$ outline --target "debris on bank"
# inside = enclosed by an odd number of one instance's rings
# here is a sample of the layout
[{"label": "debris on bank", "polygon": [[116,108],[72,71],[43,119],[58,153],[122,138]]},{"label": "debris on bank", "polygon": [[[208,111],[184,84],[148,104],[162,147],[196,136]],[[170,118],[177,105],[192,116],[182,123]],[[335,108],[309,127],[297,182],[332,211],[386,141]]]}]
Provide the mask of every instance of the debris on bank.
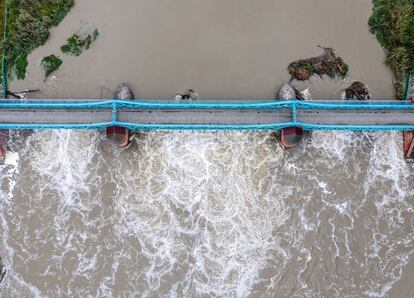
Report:
[{"label": "debris on bank", "polygon": [[343,99],[354,100],[369,100],[371,96],[369,92],[368,86],[364,83],[360,81],[355,81],[347,88],[343,90],[342,97]]},{"label": "debris on bank", "polygon": [[318,46],[324,51],[320,56],[306,59],[301,59],[296,61],[292,63],[288,66],[288,70],[291,76],[291,80],[295,79],[301,81],[309,80],[311,76],[315,75],[319,75],[321,77],[326,76],[332,79],[339,78],[344,78],[348,73],[348,65],[344,63],[343,59],[335,55],[333,48],[329,48]]},{"label": "debris on bank", "polygon": [[26,90],[17,91],[13,92],[8,90],[7,93],[7,97],[11,96],[12,97],[16,99],[20,99],[25,100],[29,99],[30,95],[30,93],[38,92],[41,90],[39,89],[24,89]]},{"label": "debris on bank", "polygon": [[66,54],[74,56],[78,56],[84,51],[89,49],[92,43],[96,40],[99,35],[99,32],[96,28],[92,34],[88,34],[84,37],[81,37],[83,36],[77,34],[73,34],[69,39],[68,37],[66,44],[65,44],[61,47],[61,51]]},{"label": "debris on bank", "polygon": [[54,55],[49,55],[51,56],[44,57],[41,62],[41,64],[45,72],[45,78],[46,78],[52,73],[58,69],[62,64],[63,63],[62,60]]},{"label": "debris on bank", "polygon": [[199,99],[199,95],[197,91],[193,89],[186,89],[182,91],[177,93],[175,97],[176,100],[197,100]]}]

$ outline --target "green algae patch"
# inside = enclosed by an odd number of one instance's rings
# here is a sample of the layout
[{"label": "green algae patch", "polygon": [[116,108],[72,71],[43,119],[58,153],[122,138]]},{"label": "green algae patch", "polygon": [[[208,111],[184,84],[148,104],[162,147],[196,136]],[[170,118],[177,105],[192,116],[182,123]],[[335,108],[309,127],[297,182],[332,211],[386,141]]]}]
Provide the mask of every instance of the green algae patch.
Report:
[{"label": "green algae patch", "polygon": [[49,55],[51,56],[44,57],[41,62],[41,64],[45,72],[45,78],[46,78],[52,73],[58,69],[62,64],[63,63],[61,59],[54,55]]},{"label": "green algae patch", "polygon": [[311,76],[316,75],[321,77],[326,76],[332,79],[339,78],[345,78],[348,73],[349,66],[345,64],[342,58],[335,55],[334,51],[335,50],[331,48],[319,47],[323,49],[323,53],[319,56],[305,59],[301,59],[293,62],[288,66],[288,71],[291,75],[291,79],[295,79],[301,81],[309,80]]},{"label": "green algae patch", "polygon": [[84,51],[89,49],[92,43],[96,40],[99,35],[99,33],[97,29],[91,34],[89,34],[84,37],[81,36],[77,34],[73,34],[61,48],[61,51],[66,54],[74,56],[78,56]]},{"label": "green algae patch", "polygon": [[45,44],[49,37],[51,28],[58,25],[62,21],[74,4],[74,0],[38,0],[34,1],[24,0],[9,1],[10,6],[9,17],[7,25],[8,33],[8,39],[2,42],[2,48],[6,50],[6,54],[7,72],[9,77],[15,76],[19,79],[24,79],[26,74],[27,64],[27,57],[34,49]]},{"label": "green algae patch", "polygon": [[386,62],[391,68],[394,74],[394,85],[397,97],[403,99],[405,95],[405,82],[407,74],[414,73],[414,0],[373,0],[373,12],[368,21],[371,31],[376,37],[381,46],[386,49],[387,58]]}]

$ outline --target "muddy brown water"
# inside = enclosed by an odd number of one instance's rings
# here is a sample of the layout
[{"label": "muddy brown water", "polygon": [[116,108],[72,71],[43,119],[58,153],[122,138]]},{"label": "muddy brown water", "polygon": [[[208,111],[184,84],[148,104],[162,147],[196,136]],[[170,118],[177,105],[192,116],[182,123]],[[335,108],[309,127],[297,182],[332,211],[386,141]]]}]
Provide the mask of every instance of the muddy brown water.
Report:
[{"label": "muddy brown water", "polygon": [[[113,147],[99,131],[38,131],[13,133],[11,161],[1,169],[0,248],[8,273],[0,289],[1,297],[389,297],[412,297],[414,217],[413,167],[403,161],[401,134],[394,132],[315,132],[293,151],[285,152],[278,146],[273,132],[151,132],[140,134],[130,149],[120,151]],[[314,98],[338,98],[340,90],[352,80],[364,80],[369,86],[374,98],[393,98],[392,75],[383,63],[385,55],[366,25],[371,8],[370,2],[361,0],[227,1],[202,1],[82,0],[52,34],[50,41],[30,55],[28,79],[10,84],[12,89],[41,88],[39,98],[110,98],[116,85],[122,81],[129,82],[138,98],[172,98],[180,88],[196,88],[204,99],[222,99],[273,98],[279,86],[289,78],[285,68],[293,60],[320,54],[317,44],[334,47],[350,66],[350,76],[346,81],[312,80],[309,86]],[[64,56],[58,49],[72,33],[96,28],[102,33],[93,46],[79,57]],[[61,55],[64,62],[60,70],[45,82],[39,65],[41,58],[52,53]]]},{"label": "muddy brown water", "polygon": [[[35,51],[30,58],[28,79],[11,85],[12,89],[38,88],[43,91],[37,97],[58,98],[110,98],[115,87],[122,81],[128,82],[134,90],[138,98],[173,98],[176,92],[184,88],[195,88],[203,99],[273,99],[280,85],[290,78],[285,68],[294,60],[318,55],[322,52],[317,45],[334,47],[351,69],[349,80],[336,82],[315,80],[309,85],[314,98],[338,98],[341,88],[347,87],[351,80],[364,80],[370,87],[374,98],[393,98],[392,76],[384,64],[384,54],[373,35],[369,33],[367,21],[371,11],[370,1],[353,0],[347,1],[318,0],[310,1],[300,0],[288,1],[266,0],[257,2],[245,0],[191,0],[170,1],[166,0],[145,1],[141,0],[78,0],[72,12],[59,27],[52,31],[51,40],[44,46]],[[72,33],[91,31],[97,27],[101,35],[91,49],[78,57],[72,57],[61,54],[59,48]],[[45,82],[40,62],[43,57],[55,53],[63,58],[64,63],[59,71]]]}]

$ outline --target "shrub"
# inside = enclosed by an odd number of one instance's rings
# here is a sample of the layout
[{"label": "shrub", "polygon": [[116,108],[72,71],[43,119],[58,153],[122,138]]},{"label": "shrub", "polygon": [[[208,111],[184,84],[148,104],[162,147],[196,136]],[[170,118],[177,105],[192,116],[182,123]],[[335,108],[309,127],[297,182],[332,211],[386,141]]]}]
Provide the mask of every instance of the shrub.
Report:
[{"label": "shrub", "polygon": [[404,98],[404,85],[406,76],[414,71],[414,0],[373,0],[373,13],[369,20],[369,25],[371,30],[376,36],[379,42],[383,48],[387,49],[387,63],[393,71],[395,76],[394,85],[397,97]]},{"label": "shrub", "polygon": [[9,21],[7,25],[9,33],[8,41],[2,43],[2,47],[6,48],[6,53],[7,70],[10,76],[14,72],[19,79],[24,79],[26,73],[27,63],[27,56],[36,48],[44,44],[49,37],[49,31],[51,27],[59,24],[67,14],[73,5],[75,0],[15,0],[10,3]]},{"label": "shrub", "polygon": [[23,79],[25,78],[26,70],[28,63],[27,56],[23,56],[18,56],[16,60],[16,72],[17,78],[22,80]]}]

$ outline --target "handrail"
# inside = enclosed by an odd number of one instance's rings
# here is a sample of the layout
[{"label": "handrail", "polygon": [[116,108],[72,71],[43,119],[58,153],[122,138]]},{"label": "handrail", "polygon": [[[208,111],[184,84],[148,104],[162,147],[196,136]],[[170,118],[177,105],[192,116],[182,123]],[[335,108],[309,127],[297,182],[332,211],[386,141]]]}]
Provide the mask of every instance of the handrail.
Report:
[{"label": "handrail", "polygon": [[414,104],[407,101],[397,100],[388,101],[386,100],[361,102],[363,101],[319,101],[315,100],[309,101],[298,101],[294,100],[290,101],[245,101],[248,103],[231,103],[231,101],[220,100],[203,103],[203,100],[183,103],[172,103],[166,100],[165,103],[159,100],[151,102],[152,101],[132,100],[128,101],[124,100],[78,100],[45,100],[27,100],[23,101],[11,100],[2,100],[0,103],[0,110],[9,108],[14,109],[80,109],[95,108],[112,109],[114,105],[119,109],[214,109],[282,109],[287,108],[292,109],[294,105],[298,109],[321,109],[334,110],[338,109],[357,110],[369,110],[386,109],[390,110],[399,109],[414,109]]},{"label": "handrail", "polygon": [[[120,126],[134,130],[251,130],[278,130],[293,126],[300,127],[306,130],[413,130],[414,126],[406,125],[334,125],[314,124],[298,122],[298,113],[304,110],[367,110],[414,110],[414,105],[407,101],[375,101],[367,102],[345,101],[247,101],[247,103],[226,101],[209,101],[203,104],[203,101],[178,103],[171,101],[148,101],[136,100],[132,101],[118,100],[94,100],[29,100],[25,101],[5,100],[0,102],[0,110],[13,109],[21,110],[40,109],[76,109],[80,110],[91,109],[104,110],[112,115],[109,122],[77,124],[59,124],[1,123],[0,117],[0,129],[104,129],[110,126]],[[182,110],[191,109],[195,110],[210,109],[238,109],[243,110],[247,109],[280,110],[287,109],[291,111],[291,121],[281,123],[241,125],[195,125],[190,123],[186,124],[151,124],[122,122],[118,120],[118,112],[129,109],[163,109]]]}]

